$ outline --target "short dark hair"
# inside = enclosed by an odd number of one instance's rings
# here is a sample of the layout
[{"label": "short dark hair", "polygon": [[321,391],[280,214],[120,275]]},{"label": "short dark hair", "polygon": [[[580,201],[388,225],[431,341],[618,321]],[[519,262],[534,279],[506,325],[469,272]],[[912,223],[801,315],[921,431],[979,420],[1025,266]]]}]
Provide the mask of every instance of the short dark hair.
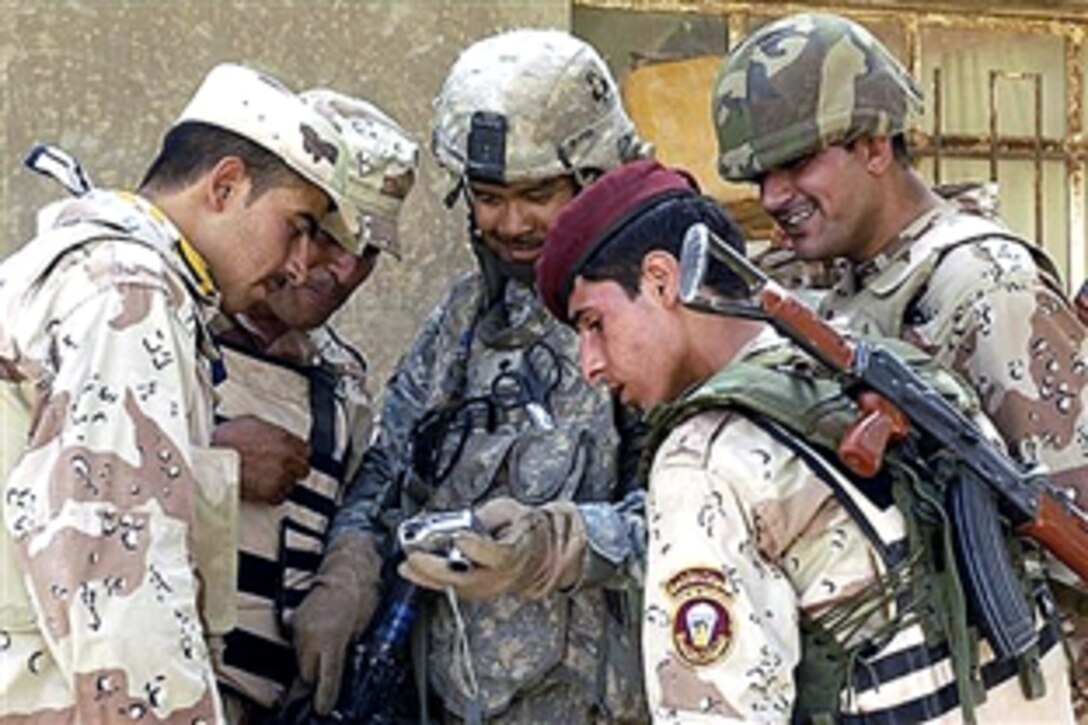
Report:
[{"label": "short dark hair", "polygon": [[189,121],[175,126],[164,137],[161,150],[147,171],[140,185],[141,190],[160,191],[173,191],[193,183],[225,157],[233,156],[242,159],[252,186],[249,198],[250,203],[268,189],[296,184],[303,179],[278,156],[261,146],[231,131],[205,123]]},{"label": "short dark hair", "polygon": [[[666,197],[631,219],[591,256],[577,274],[590,281],[611,280],[617,282],[632,299],[638,295],[644,257],[652,251],[660,250],[671,254],[679,260],[684,236],[690,226],[701,222],[725,242],[743,254],[745,249],[745,240],[737,225],[720,205],[709,197],[693,194]],[[721,264],[710,264],[707,271],[707,282],[717,293],[730,298],[742,298],[750,293],[742,280]]]},{"label": "short dark hair", "polygon": [[910,168],[913,164],[913,160],[911,150],[906,135],[902,133],[898,133],[891,137],[891,142],[894,160],[903,168]]}]

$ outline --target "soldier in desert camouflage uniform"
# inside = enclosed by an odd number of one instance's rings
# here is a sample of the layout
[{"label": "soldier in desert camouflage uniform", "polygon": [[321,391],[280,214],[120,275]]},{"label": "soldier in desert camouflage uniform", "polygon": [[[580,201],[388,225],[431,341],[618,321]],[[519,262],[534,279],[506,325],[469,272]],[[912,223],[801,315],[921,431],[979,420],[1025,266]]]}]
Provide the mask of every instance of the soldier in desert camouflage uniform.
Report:
[{"label": "soldier in desert camouflage uniform", "polygon": [[801,258],[819,260],[846,258],[851,268],[823,301],[822,313],[841,316],[856,330],[903,338],[960,373],[975,388],[1011,452],[1025,463],[1042,463],[1054,481],[1075,493],[1080,503],[1088,508],[1088,402],[1083,395],[1088,377],[1085,331],[1064,295],[1055,267],[1042,249],[1013,233],[997,219],[971,213],[939,198],[910,165],[905,137],[909,115],[921,107],[921,94],[905,70],[867,30],[849,20],[825,14],[799,14],[765,25],[746,39],[726,58],[714,90],[713,111],[720,144],[719,172],[728,180],[758,182],[762,204],[780,226]]},{"label": "soldier in desert camouflage uniform", "polygon": [[[724,307],[730,304],[738,316],[699,313],[681,304],[679,254],[684,233],[700,222],[742,254],[745,240],[711,199],[699,196],[690,178],[645,160],[604,175],[563,210],[552,227],[537,270],[538,288],[550,311],[579,331],[582,372],[589,381],[617,390],[625,402],[644,408],[661,404],[651,417],[647,521],[649,536],[642,627],[647,695],[655,723],[775,722],[955,722],[972,713],[981,722],[1068,722],[1072,715],[1065,660],[1054,622],[1047,620],[1045,588],[1036,582],[1039,650],[1025,658],[996,659],[988,645],[945,613],[954,606],[956,584],[938,576],[927,560],[948,561],[931,530],[921,534],[909,497],[929,484],[884,469],[877,478],[859,479],[838,462],[833,441],[820,435],[845,400],[839,383],[818,375],[819,365],[751,314],[746,285],[720,264],[706,278]],[[940,390],[970,411],[978,409],[971,391],[916,350],[897,343]],[[994,438],[997,434],[984,418],[977,419]]]},{"label": "soldier in desert camouflage uniform", "polygon": [[334,704],[344,650],[368,622],[376,603],[379,579],[372,552],[387,523],[413,511],[478,507],[477,516],[499,539],[487,539],[489,559],[463,575],[446,567],[444,559],[414,553],[401,571],[416,582],[461,596],[460,621],[446,598],[433,597],[424,618],[426,656],[419,662],[444,711],[439,717],[521,722],[585,722],[600,719],[631,720],[643,717],[637,649],[620,599],[601,585],[629,581],[626,568],[637,562],[642,539],[641,497],[637,492],[624,502],[617,409],[607,391],[589,389],[577,376],[574,336],[550,319],[536,298],[531,273],[550,219],[594,176],[644,152],[606,66],[592,48],[561,31],[523,30],[492,36],[468,48],[453,66],[437,101],[432,151],[454,180],[451,204],[462,193],[470,209],[470,231],[480,270],[458,281],[428,319],[385,389],[378,436],[334,525],[332,543],[316,585],[295,615],[303,665],[302,675],[317,683],[316,710],[325,712]]},{"label": "soldier in desert camouflage uniform", "polygon": [[220,422],[213,437],[215,445],[228,445],[241,453],[242,499],[239,515],[238,624],[226,637],[221,660],[215,664],[232,723],[262,722],[282,703],[298,670],[290,631],[293,612],[311,586],[323,551],[327,531],[370,436],[373,416],[371,400],[366,387],[366,362],[361,352],[343,340],[327,321],[369,277],[384,251],[398,257],[397,221],[402,203],[413,185],[419,148],[395,121],[370,103],[323,89],[304,92],[301,98],[328,119],[340,133],[348,161],[342,192],[362,216],[356,233],[349,232],[339,216],[328,216],[320,233],[310,242],[307,279],[302,285],[285,285],[239,315],[217,317],[212,326],[222,351],[227,378],[218,388]]},{"label": "soldier in desert camouflage uniform", "polygon": [[49,207],[39,218],[39,234],[0,265],[0,369],[4,383],[32,391],[28,440],[4,485],[0,539],[0,721],[109,723],[134,720],[218,722],[223,716],[209,652],[233,622],[238,470],[234,453],[210,447],[215,350],[205,323],[217,305],[232,313],[261,300],[273,287],[304,281],[307,242],[335,203],[350,227],[357,218],[332,182],[342,171],[338,136],[328,122],[277,81],[237,65],[213,68],[168,135],[137,194],[100,190]]},{"label": "soldier in desert camouflage uniform", "polygon": [[1088,409],[1081,397],[1088,371],[1082,351],[1085,336],[1060,288],[1054,266],[1040,248],[1015,235],[998,221],[941,200],[909,165],[904,135],[910,113],[921,105],[920,93],[898,62],[861,26],[836,16],[806,13],[768,24],[746,39],[726,60],[715,87],[714,111],[720,144],[719,170],[725,179],[759,183],[761,201],[803,259],[847,258],[853,270],[825,299],[823,313],[842,316],[859,331],[904,338],[960,372],[976,389],[1011,450],[1025,462],[1045,464],[1054,480],[1088,495]]}]

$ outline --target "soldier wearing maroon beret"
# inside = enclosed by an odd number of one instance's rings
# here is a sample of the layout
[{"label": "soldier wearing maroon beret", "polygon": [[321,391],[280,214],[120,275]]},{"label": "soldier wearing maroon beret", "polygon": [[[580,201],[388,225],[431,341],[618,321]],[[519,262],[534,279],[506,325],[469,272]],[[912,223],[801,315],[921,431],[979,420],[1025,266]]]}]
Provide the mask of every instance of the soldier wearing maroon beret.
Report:
[{"label": "soldier wearing maroon beret", "polygon": [[[917,522],[901,513],[913,509],[867,495],[879,482],[857,479],[824,444],[816,431],[786,422],[814,415],[829,380],[817,374],[818,364],[758,318],[697,312],[680,301],[681,243],[692,224],[701,224],[738,252],[745,248],[739,230],[714,201],[702,196],[686,173],[639,161],[604,175],[565,207],[551,229],[536,271],[538,289],[550,311],[578,332],[582,375],[634,406],[652,410],[647,454],[647,559],[642,616],[643,670],[654,722],[848,721],[916,722],[943,719],[1070,721],[1072,712],[1064,652],[1057,642],[1056,625],[1037,610],[1039,659],[1027,664],[998,658],[986,642],[945,615],[944,585],[923,562],[939,559],[941,552],[916,536]],[[741,310],[751,293],[724,265],[709,264],[705,290],[725,309]],[[933,377],[966,406],[975,399],[970,390],[930,362]],[[997,430],[979,414],[978,423],[994,439]],[[899,473],[885,470],[892,487]]]}]

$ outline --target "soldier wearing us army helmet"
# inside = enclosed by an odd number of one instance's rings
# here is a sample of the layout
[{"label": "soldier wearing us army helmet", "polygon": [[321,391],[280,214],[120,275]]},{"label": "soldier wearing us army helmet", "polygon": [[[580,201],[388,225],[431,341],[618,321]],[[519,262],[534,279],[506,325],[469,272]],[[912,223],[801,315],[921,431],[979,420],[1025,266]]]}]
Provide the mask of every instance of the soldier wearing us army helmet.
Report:
[{"label": "soldier wearing us army helmet", "polygon": [[610,71],[593,47],[566,33],[552,30],[520,30],[493,36],[470,47],[457,59],[436,99],[432,149],[440,165],[458,181],[465,178],[509,184],[571,174],[579,176],[584,183],[586,173],[607,170],[649,151],[637,136]]},{"label": "soldier wearing us army helmet", "polygon": [[[422,585],[442,591],[449,587],[462,599],[455,610],[443,596],[429,599],[425,625],[427,686],[443,711],[434,716],[508,722],[589,722],[602,716],[625,721],[645,719],[635,624],[619,614],[621,595],[604,589],[632,584],[644,537],[641,491],[621,469],[621,413],[607,390],[590,388],[577,376],[575,337],[546,314],[532,286],[532,269],[553,216],[596,175],[648,152],[621,104],[617,86],[595,49],[558,30],[518,30],[490,36],[472,45],[456,60],[435,102],[432,151],[451,179],[450,205],[461,198],[468,208],[471,243],[481,269],[457,280],[423,326],[386,387],[376,443],[367,452],[348,499],[334,522],[331,547],[342,562],[328,567],[329,585],[313,591],[314,606],[339,618],[343,643],[367,624],[367,617],[346,621],[340,614],[375,596],[377,577],[360,577],[350,562],[364,560],[384,522],[414,511],[473,508],[483,525],[497,536],[475,538],[477,565],[467,572],[451,571],[444,560],[418,552],[411,555],[401,573]],[[380,511],[381,500],[393,500],[397,511]]]},{"label": "soldier wearing us army helmet", "polygon": [[755,30],[725,61],[714,92],[713,112],[719,140],[719,168],[724,178],[758,182],[761,203],[802,259],[846,258],[845,275],[820,303],[823,315],[840,317],[861,332],[902,338],[918,346],[963,376],[973,386],[1012,454],[1028,465],[1040,464],[1084,506],[1088,501],[1088,404],[1084,394],[1088,359],[1088,339],[1067,298],[1057,269],[1043,248],[1014,232],[997,217],[973,214],[942,199],[910,164],[905,130],[919,99],[916,87],[887,50],[856,22],[832,15],[814,13],[786,17]]},{"label": "soldier wearing us army helmet", "polygon": [[[496,299],[511,276],[531,285],[532,267],[547,228],[537,214],[520,212],[523,207],[509,202],[527,195],[562,202],[599,174],[629,160],[649,155],[650,147],[639,139],[610,72],[595,48],[562,31],[526,29],[495,35],[471,46],[457,59],[436,99],[431,151],[453,181],[446,203],[451,206],[462,192],[470,210],[469,223],[472,247],[480,263],[490,298]],[[489,202],[503,201],[501,208]],[[496,211],[515,212],[499,216]]]}]

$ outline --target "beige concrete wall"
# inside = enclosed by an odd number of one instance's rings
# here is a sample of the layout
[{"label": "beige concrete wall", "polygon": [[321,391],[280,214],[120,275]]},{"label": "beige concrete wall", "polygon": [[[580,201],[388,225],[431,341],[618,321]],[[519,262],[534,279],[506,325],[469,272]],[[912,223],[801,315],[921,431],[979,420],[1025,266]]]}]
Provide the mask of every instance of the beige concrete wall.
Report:
[{"label": "beige concrete wall", "polygon": [[[21,160],[34,140],[54,141],[80,157],[98,185],[132,188],[139,180],[164,131],[208,69],[222,60],[240,61],[267,70],[297,89],[321,85],[371,99],[401,121],[426,148],[432,99],[459,50],[476,39],[500,30],[521,26],[570,27],[570,0],[0,0],[0,117],[5,131],[0,138],[0,252],[6,253],[31,235],[35,209],[61,193],[55,184],[21,169]],[[452,276],[472,266],[462,209],[446,211],[439,202],[445,186],[430,156],[424,152],[422,173],[406,206],[402,225],[403,263],[384,257],[373,277],[337,319],[339,327],[369,352],[377,390]]]}]

